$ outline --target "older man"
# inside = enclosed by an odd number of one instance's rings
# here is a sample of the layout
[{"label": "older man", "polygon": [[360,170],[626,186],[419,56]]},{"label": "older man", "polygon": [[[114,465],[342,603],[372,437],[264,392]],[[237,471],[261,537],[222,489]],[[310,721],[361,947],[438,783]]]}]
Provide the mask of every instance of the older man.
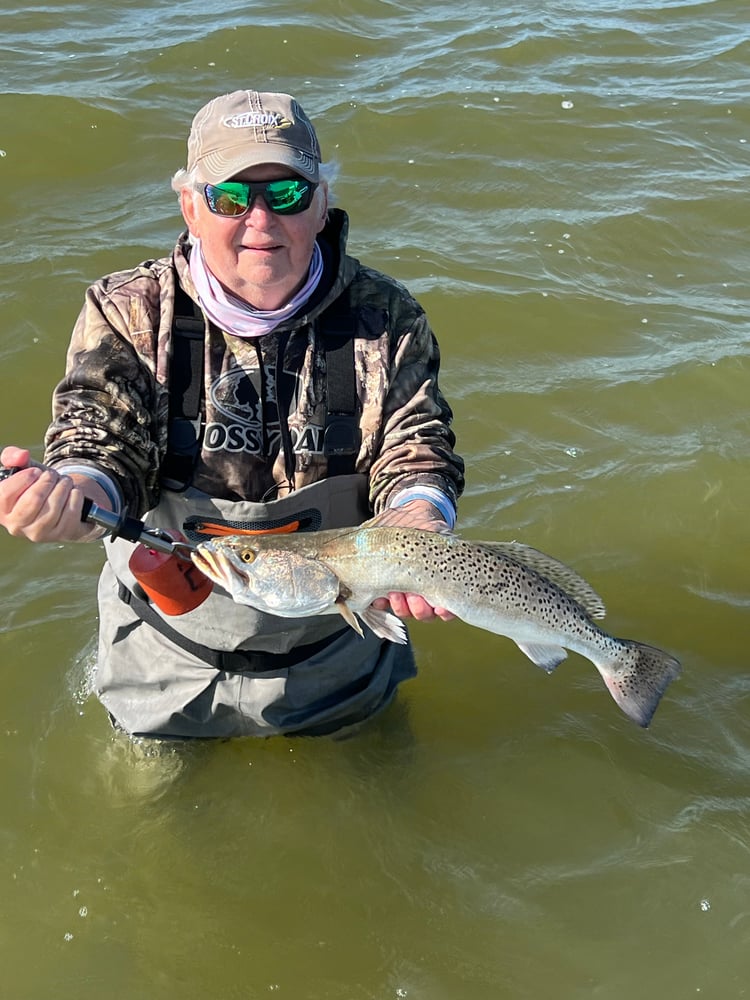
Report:
[{"label": "older man", "polygon": [[[331,207],[316,131],[297,101],[289,95],[242,90],[215,98],[196,114],[189,136],[187,166],[172,179],[187,227],[171,255],[107,276],[90,286],[69,347],[65,376],[56,389],[43,466],[31,463],[27,451],[8,446],[0,459],[22,470],[0,484],[0,521],[11,534],[40,542],[96,539],[102,532],[81,520],[84,497],[115,513],[126,511],[154,526],[181,530],[194,541],[216,532],[318,529],[358,524],[375,512],[389,522],[426,528],[453,526],[464,465],[453,451],[452,414],[438,387],[439,350],[423,310],[402,285],[346,254],[347,216]],[[183,737],[327,733],[364,720],[388,704],[400,682],[416,673],[412,650],[367,633],[363,639],[334,616],[299,619],[275,618],[235,604],[218,588],[195,610],[170,618],[148,599],[131,568],[132,545],[109,538],[99,587],[100,629],[95,691],[118,726],[133,734]],[[390,608],[401,617],[450,617],[414,594],[391,594]]]}]

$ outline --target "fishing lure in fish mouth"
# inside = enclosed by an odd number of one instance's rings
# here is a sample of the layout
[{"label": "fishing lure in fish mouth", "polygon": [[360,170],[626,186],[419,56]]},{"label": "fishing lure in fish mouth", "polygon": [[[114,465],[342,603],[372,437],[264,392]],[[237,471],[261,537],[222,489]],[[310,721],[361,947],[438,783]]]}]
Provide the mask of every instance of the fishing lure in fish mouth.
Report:
[{"label": "fishing lure in fish mouth", "polygon": [[196,566],[236,601],[267,613],[291,618],[338,613],[362,636],[364,625],[377,635],[394,642],[406,642],[404,625],[395,615],[372,608],[372,602],[393,592],[417,592],[434,607],[443,607],[468,624],[510,638],[530,660],[550,674],[573,650],[593,662],[618,706],[639,725],[647,727],[667,686],[680,674],[680,662],[668,652],[643,643],[610,635],[594,622],[605,615],[604,604],[592,588],[575,571],[542,552],[517,542],[472,542],[456,534],[385,526],[370,521],[358,527],[272,537],[227,536],[200,542],[191,556]]}]

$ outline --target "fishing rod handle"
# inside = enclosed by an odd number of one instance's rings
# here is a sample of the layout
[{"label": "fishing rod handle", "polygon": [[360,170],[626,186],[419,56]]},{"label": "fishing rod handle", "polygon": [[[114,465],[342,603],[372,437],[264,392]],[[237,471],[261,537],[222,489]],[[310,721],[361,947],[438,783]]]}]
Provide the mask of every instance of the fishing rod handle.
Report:
[{"label": "fishing rod handle", "polygon": [[122,538],[126,541],[145,544],[148,548],[167,554],[175,554],[178,548],[191,548],[188,543],[179,543],[167,533],[155,528],[149,528],[139,519],[105,510],[86,497],[82,507],[81,520],[95,523],[109,532],[112,539]]}]

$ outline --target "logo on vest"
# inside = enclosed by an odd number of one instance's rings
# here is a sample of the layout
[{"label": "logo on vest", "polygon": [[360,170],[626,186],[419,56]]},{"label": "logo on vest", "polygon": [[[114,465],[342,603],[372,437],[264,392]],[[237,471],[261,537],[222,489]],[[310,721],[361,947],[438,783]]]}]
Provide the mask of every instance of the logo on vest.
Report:
[{"label": "logo on vest", "polygon": [[[235,367],[221,375],[211,384],[208,394],[208,417],[204,438],[204,449],[214,452],[244,453],[259,457],[276,454],[281,449],[281,429],[276,394],[276,374],[273,368],[265,368],[265,380],[261,378],[260,370]],[[323,428],[310,423],[300,430],[289,428],[294,452],[323,453]],[[292,378],[299,385],[299,373],[285,371],[285,376]]]},{"label": "logo on vest", "polygon": [[249,111],[229,116],[222,121],[227,128],[265,128],[282,129],[291,127],[293,123],[279,112],[259,111]]},{"label": "logo on vest", "polygon": [[211,384],[209,397],[214,409],[231,421],[248,426],[259,424],[262,419],[262,405],[260,395],[260,373],[258,369],[251,370],[235,367],[221,375]]}]

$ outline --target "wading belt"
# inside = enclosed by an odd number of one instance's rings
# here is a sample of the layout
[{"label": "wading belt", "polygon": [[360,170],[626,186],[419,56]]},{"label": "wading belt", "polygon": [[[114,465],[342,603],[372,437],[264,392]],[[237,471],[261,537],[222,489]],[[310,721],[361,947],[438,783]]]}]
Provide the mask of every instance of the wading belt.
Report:
[{"label": "wading belt", "polygon": [[[176,281],[170,370],[168,445],[162,466],[162,483],[171,490],[182,491],[190,484],[201,446],[203,433],[202,406],[204,395],[204,354],[205,324],[200,310]],[[359,313],[336,300],[316,321],[325,356],[327,376],[327,408],[322,451],[328,459],[328,476],[353,473],[361,441],[354,364],[354,340],[363,325]]]},{"label": "wading belt", "polygon": [[[261,651],[225,651],[215,650],[193,641],[170,626],[153,608],[149,603],[118,581],[118,596],[125,603],[129,605],[140,620],[136,625],[142,622],[154,629],[183,651],[201,660],[211,667],[228,672],[271,672],[286,669],[308,659],[326,648],[346,631],[347,626],[320,641],[295,647],[287,653],[272,653]],[[129,625],[120,627],[114,641],[124,638],[134,627]]]}]

